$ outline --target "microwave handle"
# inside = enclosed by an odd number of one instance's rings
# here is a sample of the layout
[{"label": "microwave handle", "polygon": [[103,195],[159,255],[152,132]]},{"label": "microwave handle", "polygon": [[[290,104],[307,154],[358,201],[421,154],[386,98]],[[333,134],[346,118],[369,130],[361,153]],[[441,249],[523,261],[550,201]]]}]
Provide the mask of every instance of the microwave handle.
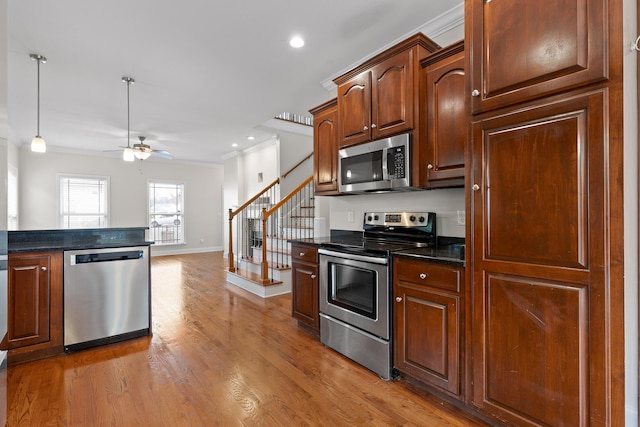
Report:
[{"label": "microwave handle", "polygon": [[382,151],[382,179],[383,181],[387,181],[389,180],[388,161],[389,148],[383,148]]}]

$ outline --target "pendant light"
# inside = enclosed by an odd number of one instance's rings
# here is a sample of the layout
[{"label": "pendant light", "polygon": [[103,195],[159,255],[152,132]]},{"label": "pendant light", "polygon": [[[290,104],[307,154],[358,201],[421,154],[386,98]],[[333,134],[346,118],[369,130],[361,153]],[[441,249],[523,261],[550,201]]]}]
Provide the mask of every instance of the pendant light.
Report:
[{"label": "pendant light", "polygon": [[124,76],[126,77],[122,77],[122,82],[127,83],[127,146],[123,152],[123,160],[129,162],[133,162],[135,159],[134,152],[130,144],[130,103],[129,88],[135,81],[133,78]]},{"label": "pendant light", "polygon": [[37,65],[37,132],[36,136],[32,139],[31,146],[31,151],[35,152],[44,153],[46,152],[46,144],[44,139],[40,135],[40,130],[39,126],[40,122],[40,63],[46,63],[47,59],[43,56],[38,54],[30,54],[30,58],[36,61]]}]

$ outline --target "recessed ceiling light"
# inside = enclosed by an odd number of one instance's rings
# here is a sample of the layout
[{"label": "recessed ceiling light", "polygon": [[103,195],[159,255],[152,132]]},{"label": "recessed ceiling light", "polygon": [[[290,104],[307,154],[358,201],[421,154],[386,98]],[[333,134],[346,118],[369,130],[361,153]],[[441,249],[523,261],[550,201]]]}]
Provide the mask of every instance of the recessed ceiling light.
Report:
[{"label": "recessed ceiling light", "polygon": [[289,43],[291,44],[289,45],[295,48],[299,48],[303,47],[305,43],[303,39],[299,36],[296,36],[292,37]]},{"label": "recessed ceiling light", "polygon": [[237,143],[233,143],[232,146],[233,147],[238,147],[238,144]]},{"label": "recessed ceiling light", "polygon": [[248,136],[247,139],[250,140],[255,140],[255,137],[253,136]]}]

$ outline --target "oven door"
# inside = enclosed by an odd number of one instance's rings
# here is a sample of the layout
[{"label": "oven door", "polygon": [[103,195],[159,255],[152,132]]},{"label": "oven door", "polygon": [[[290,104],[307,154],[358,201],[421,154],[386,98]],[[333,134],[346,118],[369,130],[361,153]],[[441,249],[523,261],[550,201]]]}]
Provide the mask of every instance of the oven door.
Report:
[{"label": "oven door", "polygon": [[320,269],[320,312],[334,318],[386,340],[390,340],[390,299],[388,258],[371,257],[319,249]]}]

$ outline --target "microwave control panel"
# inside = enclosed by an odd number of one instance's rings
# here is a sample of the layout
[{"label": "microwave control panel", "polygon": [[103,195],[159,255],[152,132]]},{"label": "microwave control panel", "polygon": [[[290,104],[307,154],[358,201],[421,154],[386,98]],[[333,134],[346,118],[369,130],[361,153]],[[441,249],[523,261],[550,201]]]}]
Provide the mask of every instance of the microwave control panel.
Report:
[{"label": "microwave control panel", "polygon": [[406,155],[404,146],[400,146],[398,147],[393,147],[388,149],[387,155],[387,159],[388,179],[405,179],[405,173]]}]

